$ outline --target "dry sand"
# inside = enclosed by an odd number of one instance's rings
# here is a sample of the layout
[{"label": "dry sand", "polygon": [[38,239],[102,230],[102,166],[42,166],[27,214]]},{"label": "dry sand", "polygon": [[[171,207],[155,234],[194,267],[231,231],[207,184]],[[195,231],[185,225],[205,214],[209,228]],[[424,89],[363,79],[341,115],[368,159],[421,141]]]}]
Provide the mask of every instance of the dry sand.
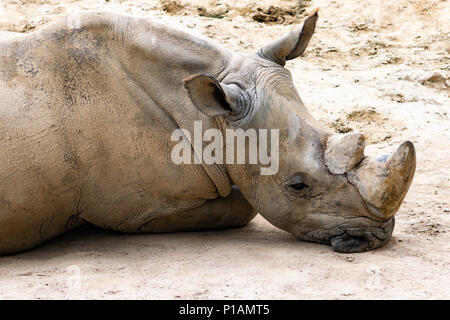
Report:
[{"label": "dry sand", "polygon": [[340,132],[361,131],[368,137],[367,153],[372,155],[393,151],[401,141],[410,140],[415,143],[418,159],[416,175],[405,202],[397,214],[397,223],[392,240],[384,248],[361,254],[336,254],[327,246],[298,241],[288,234],[272,226],[259,216],[248,226],[240,229],[211,232],[158,235],[121,235],[89,227],[76,230],[29,252],[0,258],[0,299],[31,298],[35,299],[72,298],[120,299],[139,298],[276,298],[330,298],[335,299],[358,298],[450,298],[450,123],[449,118],[450,54],[450,6],[447,0],[354,1],[350,0],[333,1],[325,0],[302,1],[302,8],[297,7],[297,1],[260,0],[212,1],[74,0],[1,0],[0,5],[0,31],[31,32],[54,20],[56,15],[89,10],[106,10],[154,18],[171,24],[183,25],[193,31],[205,34],[224,46],[237,51],[250,52],[291,30],[306,13],[315,7],[321,7],[318,27],[304,57],[288,62],[287,67],[292,71],[295,84],[307,107],[319,120]]}]

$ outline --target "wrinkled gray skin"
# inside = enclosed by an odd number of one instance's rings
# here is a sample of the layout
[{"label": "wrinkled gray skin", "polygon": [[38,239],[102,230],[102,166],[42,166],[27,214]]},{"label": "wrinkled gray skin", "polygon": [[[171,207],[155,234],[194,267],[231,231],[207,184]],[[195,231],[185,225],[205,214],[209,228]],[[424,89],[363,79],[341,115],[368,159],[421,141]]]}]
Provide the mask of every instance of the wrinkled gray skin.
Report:
[{"label": "wrinkled gray skin", "polygon": [[[83,14],[65,18],[35,33],[0,41],[0,189],[0,254],[14,253],[29,249],[66,231],[86,223],[121,232],[167,232],[244,226],[259,212],[272,224],[305,240],[330,244],[337,252],[358,252],[378,248],[389,240],[394,226],[393,214],[397,211],[410,185],[415,169],[414,146],[407,141],[385,163],[371,160],[363,156],[364,139],[360,134],[334,135],[314,120],[305,108],[293,84],[290,73],[283,66],[286,61],[302,54],[312,35],[317,18],[316,11],[300,29],[248,56],[227,51],[209,41],[149,20],[109,14]],[[193,129],[194,120],[203,120],[203,130],[216,127],[224,132],[227,127],[280,129],[280,171],[274,176],[261,176],[259,165],[174,165],[169,155],[175,143],[170,141],[171,132],[178,128]]]}]

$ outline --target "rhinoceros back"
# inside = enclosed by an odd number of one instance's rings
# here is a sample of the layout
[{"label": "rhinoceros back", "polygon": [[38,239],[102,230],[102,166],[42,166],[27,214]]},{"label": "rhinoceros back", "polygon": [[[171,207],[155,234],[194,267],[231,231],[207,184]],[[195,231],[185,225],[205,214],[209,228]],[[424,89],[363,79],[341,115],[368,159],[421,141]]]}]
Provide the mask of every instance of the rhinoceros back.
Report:
[{"label": "rhinoceros back", "polygon": [[[0,42],[0,167],[0,252],[14,252],[29,248],[87,221],[106,228],[124,231],[139,231],[132,228],[142,220],[144,224],[154,212],[190,209],[208,199],[217,197],[217,189],[201,166],[174,165],[169,156],[174,143],[170,139],[171,132],[178,127],[166,110],[134,81],[132,72],[126,69],[116,55],[116,48],[110,43],[112,30],[69,29],[62,23],[25,36],[11,37]],[[178,103],[182,106],[183,98]]]}]

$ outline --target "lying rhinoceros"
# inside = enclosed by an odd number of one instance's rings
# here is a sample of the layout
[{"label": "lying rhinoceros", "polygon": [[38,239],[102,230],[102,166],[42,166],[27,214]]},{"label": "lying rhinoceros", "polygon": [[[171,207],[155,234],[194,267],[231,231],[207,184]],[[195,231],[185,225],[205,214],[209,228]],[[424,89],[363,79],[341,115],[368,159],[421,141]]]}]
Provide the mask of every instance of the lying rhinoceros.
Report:
[{"label": "lying rhinoceros", "polygon": [[[394,214],[399,208],[412,181],[415,169],[415,151],[412,142],[405,142],[387,159],[376,161],[364,156],[364,138],[360,133],[334,134],[314,120],[304,106],[284,65],[286,61],[298,57],[304,52],[313,33],[318,16],[317,11],[305,20],[302,28],[262,48],[256,54],[244,55],[226,50],[208,40],[150,20],[111,14],[88,13],[66,17],[34,33],[1,40],[0,49],[0,254],[9,254],[29,249],[66,231],[86,223],[117,231],[131,233],[150,232],[155,233],[235,227],[247,224],[258,212],[275,226],[291,233],[300,239],[329,244],[338,252],[360,252],[380,247],[388,241],[394,228]],[[204,131],[213,128],[225,133],[229,128],[278,129],[279,170],[275,174],[264,175],[259,171],[262,164],[236,163],[173,163],[170,156],[175,143],[170,138],[175,129],[183,128],[191,132],[199,120]]]}]

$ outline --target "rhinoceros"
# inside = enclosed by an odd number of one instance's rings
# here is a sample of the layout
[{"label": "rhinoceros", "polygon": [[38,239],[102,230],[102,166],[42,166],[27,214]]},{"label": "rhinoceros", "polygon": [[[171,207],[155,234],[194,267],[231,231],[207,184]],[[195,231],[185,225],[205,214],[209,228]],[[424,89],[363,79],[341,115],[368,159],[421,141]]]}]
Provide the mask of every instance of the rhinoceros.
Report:
[{"label": "rhinoceros", "polygon": [[[1,39],[0,47],[0,254],[11,254],[30,249],[69,230],[87,224],[125,233],[159,233],[216,229],[244,226],[259,213],[272,224],[303,240],[328,244],[337,252],[362,252],[380,247],[390,239],[394,226],[394,218],[410,186],[415,170],[415,149],[410,141],[403,142],[390,157],[373,159],[364,155],[365,139],[361,133],[337,134],[314,119],[305,107],[285,66],[286,61],[301,56],[312,37],[318,16],[316,11],[303,21],[302,27],[248,55],[236,53],[221,47],[206,37],[196,36],[153,20],[109,13],[85,13],[66,16],[35,32]],[[173,163],[171,153],[175,143],[170,134],[181,127],[191,132],[195,121],[201,121],[203,130],[214,128],[226,134],[227,129],[277,129],[279,133],[279,169],[274,175],[260,174],[261,164],[237,163]]]}]

